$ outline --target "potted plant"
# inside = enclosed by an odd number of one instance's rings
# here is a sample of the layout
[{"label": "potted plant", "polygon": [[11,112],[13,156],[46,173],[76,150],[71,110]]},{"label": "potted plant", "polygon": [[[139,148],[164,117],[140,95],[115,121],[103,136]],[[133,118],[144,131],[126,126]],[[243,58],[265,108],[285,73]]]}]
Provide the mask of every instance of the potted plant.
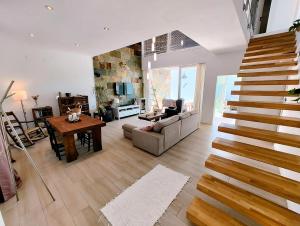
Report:
[{"label": "potted plant", "polygon": [[299,102],[300,98],[300,88],[295,88],[288,91],[288,93],[289,95],[294,96],[299,96],[297,98],[292,101],[297,101],[297,104]]},{"label": "potted plant", "polygon": [[298,19],[294,21],[293,24],[289,29],[289,31],[298,31],[299,33],[300,29],[300,19]]},{"label": "potted plant", "polygon": [[106,114],[107,112],[108,104],[111,100],[111,96],[108,90],[106,85],[102,83],[97,83],[94,88],[94,93],[95,93],[98,110],[99,116],[103,118],[104,122],[105,120]]}]

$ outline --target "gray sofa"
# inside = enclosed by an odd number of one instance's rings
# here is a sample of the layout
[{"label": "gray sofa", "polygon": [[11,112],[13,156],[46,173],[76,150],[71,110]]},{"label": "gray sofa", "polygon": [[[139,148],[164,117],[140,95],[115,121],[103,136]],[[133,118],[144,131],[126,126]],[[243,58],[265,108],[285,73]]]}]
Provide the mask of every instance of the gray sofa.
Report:
[{"label": "gray sofa", "polygon": [[163,153],[184,138],[193,132],[198,129],[198,125],[200,117],[199,113],[195,112],[185,112],[160,121],[155,124],[153,130],[155,131],[145,131],[140,128],[134,128],[134,126],[127,124],[123,125],[124,136],[127,138],[132,139],[133,145],[148,152],[157,156],[161,155]]}]

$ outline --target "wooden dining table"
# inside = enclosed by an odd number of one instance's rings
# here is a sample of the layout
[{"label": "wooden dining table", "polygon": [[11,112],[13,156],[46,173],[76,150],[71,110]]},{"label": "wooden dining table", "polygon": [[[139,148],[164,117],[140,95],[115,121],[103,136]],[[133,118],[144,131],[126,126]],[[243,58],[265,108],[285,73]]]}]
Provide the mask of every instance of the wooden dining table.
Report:
[{"label": "wooden dining table", "polygon": [[64,150],[65,148],[66,161],[69,162],[73,161],[77,159],[78,153],[76,149],[74,134],[84,132],[88,130],[92,130],[93,148],[94,152],[102,150],[102,139],[101,128],[105,126],[106,123],[98,119],[85,115],[80,115],[80,121],[71,123],[66,120],[67,116],[58,116],[52,117],[47,119],[50,124],[63,138]]}]

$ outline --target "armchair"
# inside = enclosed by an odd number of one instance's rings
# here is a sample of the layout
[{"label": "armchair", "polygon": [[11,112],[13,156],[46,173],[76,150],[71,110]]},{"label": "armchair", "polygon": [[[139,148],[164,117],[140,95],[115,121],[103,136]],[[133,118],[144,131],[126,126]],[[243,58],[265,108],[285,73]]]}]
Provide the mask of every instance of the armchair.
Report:
[{"label": "armchair", "polygon": [[169,107],[165,109],[165,114],[166,112],[167,117],[170,117],[178,114],[182,112],[183,104],[184,104],[184,100],[183,99],[179,99],[177,100],[176,101],[176,107]]}]

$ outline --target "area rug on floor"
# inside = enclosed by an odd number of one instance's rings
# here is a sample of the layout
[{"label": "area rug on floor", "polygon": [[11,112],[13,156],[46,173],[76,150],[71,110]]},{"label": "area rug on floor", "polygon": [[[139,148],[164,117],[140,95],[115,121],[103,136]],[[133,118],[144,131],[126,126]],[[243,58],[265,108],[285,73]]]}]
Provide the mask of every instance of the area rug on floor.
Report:
[{"label": "area rug on floor", "polygon": [[101,209],[101,211],[108,221],[114,226],[151,226],[155,224],[163,214],[168,207],[176,197],[183,187],[188,182],[189,177],[161,165],[157,165],[157,166],[124,191],[118,196]]}]

